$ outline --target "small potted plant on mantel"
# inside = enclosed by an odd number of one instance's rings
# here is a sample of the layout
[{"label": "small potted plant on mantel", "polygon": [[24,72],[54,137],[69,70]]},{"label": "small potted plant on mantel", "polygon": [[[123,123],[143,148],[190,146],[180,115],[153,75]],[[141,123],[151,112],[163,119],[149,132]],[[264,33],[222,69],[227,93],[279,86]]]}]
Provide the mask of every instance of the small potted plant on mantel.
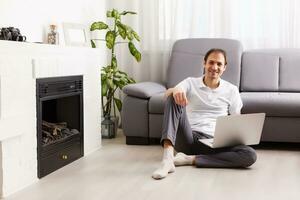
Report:
[{"label": "small potted plant on mantel", "polygon": [[122,107],[122,103],[120,99],[115,96],[116,91],[123,88],[126,84],[135,83],[134,79],[128,76],[128,74],[120,70],[117,63],[117,57],[115,53],[115,49],[116,45],[121,44],[127,44],[131,55],[135,58],[137,62],[141,62],[141,54],[134,45],[134,41],[140,42],[140,38],[138,34],[129,26],[121,22],[121,17],[127,15],[134,15],[137,13],[129,11],[118,12],[115,8],[106,12],[107,18],[113,20],[111,27],[105,23],[101,21],[95,22],[91,24],[90,31],[101,30],[106,30],[105,39],[91,39],[92,47],[95,48],[96,46],[95,41],[99,40],[106,42],[106,46],[110,51],[111,56],[110,63],[106,66],[101,69],[101,80],[102,90],[101,94],[102,100],[102,113],[104,118],[101,123],[101,131],[102,137],[107,138],[114,138],[116,134],[118,123],[118,118],[116,115],[116,107],[120,113]]}]

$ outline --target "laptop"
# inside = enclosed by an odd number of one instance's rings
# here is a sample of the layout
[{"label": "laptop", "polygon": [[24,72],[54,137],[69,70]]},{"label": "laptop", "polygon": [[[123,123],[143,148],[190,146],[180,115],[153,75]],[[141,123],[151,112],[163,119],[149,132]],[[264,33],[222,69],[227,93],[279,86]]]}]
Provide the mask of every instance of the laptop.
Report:
[{"label": "laptop", "polygon": [[218,117],[216,123],[214,138],[206,139],[199,139],[199,143],[200,142],[212,148],[216,148],[227,147],[241,144],[248,145],[252,145],[259,144],[261,136],[263,126],[265,118],[265,113],[253,113],[251,114],[230,115],[226,116]]}]

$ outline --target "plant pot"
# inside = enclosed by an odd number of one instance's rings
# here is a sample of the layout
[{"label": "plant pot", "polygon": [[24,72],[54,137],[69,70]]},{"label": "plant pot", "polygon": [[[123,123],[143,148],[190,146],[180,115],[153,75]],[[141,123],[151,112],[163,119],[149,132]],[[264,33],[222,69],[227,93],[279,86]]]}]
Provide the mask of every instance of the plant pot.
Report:
[{"label": "plant pot", "polygon": [[119,117],[111,116],[105,116],[101,123],[101,132],[102,138],[107,138],[112,139],[110,138],[115,138],[117,133],[118,127]]}]

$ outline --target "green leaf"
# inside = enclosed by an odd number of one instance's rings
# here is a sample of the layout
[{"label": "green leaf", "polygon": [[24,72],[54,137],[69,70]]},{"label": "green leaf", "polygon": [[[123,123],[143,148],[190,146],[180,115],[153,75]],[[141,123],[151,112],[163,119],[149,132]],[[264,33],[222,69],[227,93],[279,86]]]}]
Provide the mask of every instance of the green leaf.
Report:
[{"label": "green leaf", "polygon": [[120,83],[121,79],[116,77],[115,76],[113,83],[114,81],[114,83],[118,88],[120,85]]},{"label": "green leaf", "polygon": [[108,88],[106,82],[107,81],[103,82],[102,83],[102,88],[101,93],[102,91],[102,96],[106,96]]},{"label": "green leaf", "polygon": [[136,40],[140,42],[140,38],[138,34],[134,31],[132,29],[132,33]]},{"label": "green leaf", "polygon": [[111,66],[109,65],[107,66],[102,69],[106,74],[110,72],[110,70]]},{"label": "green leaf", "polygon": [[117,60],[115,56],[113,56],[111,62],[113,70],[114,69],[118,68],[117,67]]},{"label": "green leaf", "polygon": [[118,85],[118,87],[122,90],[125,85],[126,87],[127,83],[123,82],[125,81],[120,80],[117,85]]},{"label": "green leaf", "polygon": [[96,45],[94,41],[92,40],[91,39],[91,44],[92,48],[96,48]]},{"label": "green leaf", "polygon": [[112,79],[107,79],[106,81],[108,88],[109,89],[113,89],[114,85]]},{"label": "green leaf", "polygon": [[113,9],[112,12],[112,17],[114,17],[116,19],[120,19],[120,15],[118,11],[115,9]]},{"label": "green leaf", "polygon": [[113,79],[114,84],[116,84],[117,85],[120,80],[120,77],[116,77],[116,75]]},{"label": "green leaf", "polygon": [[108,11],[107,10],[106,15],[108,18],[112,17],[112,11]]},{"label": "green leaf", "polygon": [[136,83],[136,81],[134,79],[130,78],[129,77],[130,83]]},{"label": "green leaf", "polygon": [[107,78],[107,74],[105,73],[101,73],[101,82],[105,82]]},{"label": "green leaf", "polygon": [[126,73],[122,71],[117,71],[121,74],[125,74],[124,75],[128,76],[127,73]]},{"label": "green leaf", "polygon": [[126,74],[127,75],[120,73],[120,72],[119,70],[116,74],[116,77],[122,78],[120,77],[126,77],[128,75]]},{"label": "green leaf", "polygon": [[130,41],[134,39],[134,38],[138,41],[140,41],[140,38],[138,34],[129,26],[125,26],[126,28],[126,33],[127,37]]},{"label": "green leaf", "polygon": [[133,31],[131,27],[127,26],[126,27],[126,33],[128,40],[132,41],[131,40],[135,37],[134,36],[132,32]]},{"label": "green leaf", "polygon": [[126,33],[128,40],[132,41],[133,40],[133,36],[132,32],[127,32],[127,35]]},{"label": "green leaf", "polygon": [[122,77],[121,75],[116,72],[114,76],[115,78],[113,79],[118,79]]},{"label": "green leaf", "polygon": [[113,31],[108,31],[106,34],[106,38],[105,36],[106,40],[106,46],[110,49],[112,49],[114,45],[115,41],[115,35]]},{"label": "green leaf", "polygon": [[137,51],[134,56],[137,62],[140,62],[141,60],[141,54],[137,49]]},{"label": "green leaf", "polygon": [[123,39],[126,39],[126,28],[122,23],[118,22],[116,23],[118,24],[116,24],[118,28],[118,31],[120,35]]},{"label": "green leaf", "polygon": [[141,53],[136,49],[135,45],[131,42],[129,42],[128,45],[130,52],[135,58],[137,61],[138,62],[140,62],[141,58]]},{"label": "green leaf", "polygon": [[118,29],[120,35],[125,41],[126,37],[126,31],[123,29]]},{"label": "green leaf", "polygon": [[117,106],[119,113],[122,109],[122,103],[120,99],[116,98],[114,98],[115,105]]},{"label": "green leaf", "polygon": [[90,31],[99,30],[107,29],[108,27],[108,25],[103,22],[99,21],[101,22],[96,22],[92,23],[91,28],[90,26]]},{"label": "green leaf", "polygon": [[128,77],[123,77],[122,79],[121,77],[121,81],[125,83],[129,82],[128,81]]},{"label": "green leaf", "polygon": [[138,14],[136,12],[130,11],[122,11],[124,12],[120,13],[120,15],[133,14]]}]

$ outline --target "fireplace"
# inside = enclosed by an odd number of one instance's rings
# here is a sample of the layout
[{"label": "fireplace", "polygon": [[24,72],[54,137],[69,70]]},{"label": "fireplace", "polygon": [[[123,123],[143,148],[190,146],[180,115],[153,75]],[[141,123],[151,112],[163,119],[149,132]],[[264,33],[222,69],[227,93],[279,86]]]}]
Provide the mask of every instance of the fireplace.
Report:
[{"label": "fireplace", "polygon": [[66,77],[61,77],[37,79],[36,85],[37,93],[37,148],[38,170],[38,177],[41,178],[54,171],[66,165],[83,156],[83,80],[82,76],[70,76]]}]

